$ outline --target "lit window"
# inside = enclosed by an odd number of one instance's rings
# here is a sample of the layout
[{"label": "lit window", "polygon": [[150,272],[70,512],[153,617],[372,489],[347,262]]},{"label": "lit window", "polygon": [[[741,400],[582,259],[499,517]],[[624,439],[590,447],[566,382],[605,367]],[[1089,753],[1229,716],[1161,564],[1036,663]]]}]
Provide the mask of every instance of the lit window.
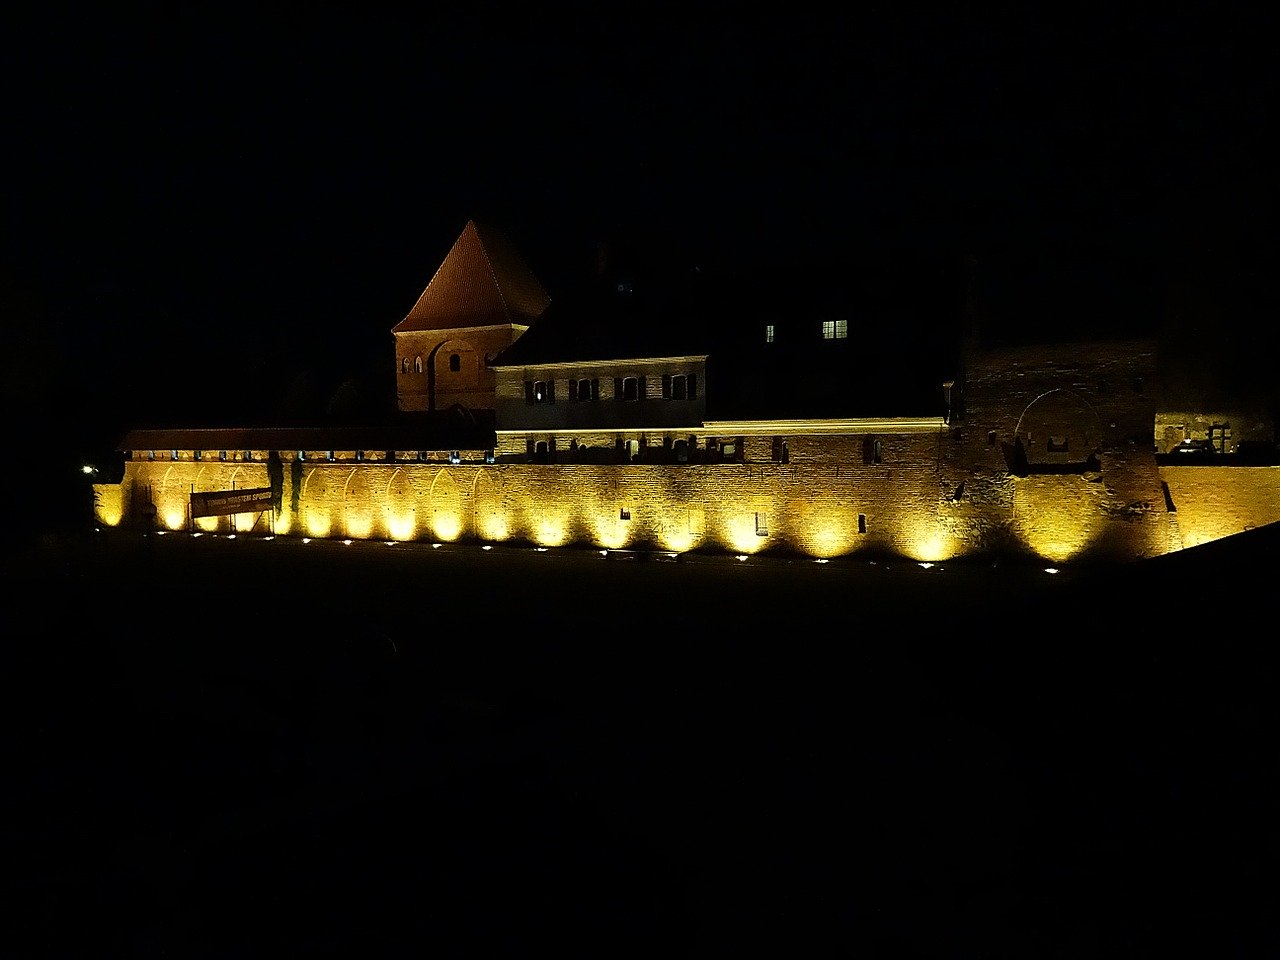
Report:
[{"label": "lit window", "polygon": [[227,457],[227,451],[224,450],[219,452],[219,461],[226,461]]},{"label": "lit window", "polygon": [[537,403],[549,403],[554,402],[554,381],[545,381],[540,380],[531,382],[531,394],[532,402]]},{"label": "lit window", "polygon": [[178,450],[174,449],[171,452],[171,460],[176,461],[179,459],[179,454]]},{"label": "lit window", "polygon": [[822,334],[824,339],[843,339],[847,338],[847,320],[822,321]]},{"label": "lit window", "polygon": [[765,343],[773,343],[775,338],[775,327],[772,323],[765,326]]}]

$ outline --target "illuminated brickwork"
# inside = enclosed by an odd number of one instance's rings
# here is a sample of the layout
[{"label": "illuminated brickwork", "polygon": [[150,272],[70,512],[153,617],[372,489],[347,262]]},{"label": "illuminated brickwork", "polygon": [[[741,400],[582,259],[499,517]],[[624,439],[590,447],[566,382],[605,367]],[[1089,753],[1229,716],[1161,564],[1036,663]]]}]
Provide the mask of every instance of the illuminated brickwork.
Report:
[{"label": "illuminated brickwork", "polygon": [[395,334],[398,408],[405,412],[448,409],[451,405],[458,404],[471,408],[493,408],[496,383],[494,373],[487,365],[487,360],[514,342],[523,328],[498,327],[492,329],[442,332],[427,330]]},{"label": "illuminated brickwork", "polygon": [[[286,462],[280,514],[197,519],[193,529],[339,538],[482,542],[621,549],[717,552],[825,557],[889,555],[921,560],[979,557],[998,550],[1058,562],[1083,559],[1130,559],[1160,554],[1280,520],[1280,468],[1163,468],[1152,477],[1167,481],[1177,512],[1169,514],[1163,498],[1138,502],[1120,494],[1109,480],[1083,475],[1017,477],[976,468],[956,456],[962,445],[948,430],[940,433],[886,438],[879,463],[865,463],[863,437],[792,438],[801,458],[786,464],[751,459],[750,454],[773,449],[760,437],[748,444],[748,462],[695,465],[483,464],[481,451],[466,451],[464,463],[356,461],[351,450],[329,462],[326,451],[309,451],[297,467]],[[186,530],[189,493],[268,485],[266,463],[223,463],[181,452],[179,461],[132,459],[120,486],[98,485],[98,520],[109,525],[141,520],[145,503],[155,504],[155,523],[163,529]],[[1121,475],[1122,465],[1106,464],[1103,475]]]},{"label": "illuminated brickwork", "polygon": [[1175,509],[1172,516],[1180,547],[1193,547],[1263,525],[1280,522],[1280,466],[1166,466],[1161,468],[1161,476],[1168,487],[1170,499]]}]

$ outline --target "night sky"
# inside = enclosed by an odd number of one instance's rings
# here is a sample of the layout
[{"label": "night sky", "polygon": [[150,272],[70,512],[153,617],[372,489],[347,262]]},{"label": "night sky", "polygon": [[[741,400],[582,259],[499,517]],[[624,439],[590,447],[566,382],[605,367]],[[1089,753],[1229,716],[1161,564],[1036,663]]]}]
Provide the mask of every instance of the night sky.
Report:
[{"label": "night sky", "polygon": [[12,19],[5,60],[9,95],[3,294],[17,345],[6,367],[9,404],[38,409],[95,444],[138,424],[182,416],[196,397],[221,396],[228,417],[240,417],[312,370],[331,374],[386,360],[392,327],[408,310],[469,218],[492,222],[511,237],[554,297],[587,273],[602,240],[722,276],[799,268],[819,283],[868,250],[997,264],[1104,264],[1140,280],[1194,286],[1201,314],[1236,318],[1238,302],[1270,316],[1275,294],[1261,280],[1273,257],[1274,175],[1262,150],[1276,86],[1266,43],[1272,17],[1255,11],[1185,3],[1154,18],[1109,7],[974,9],[952,5],[819,9],[796,4],[768,13],[721,4],[426,5],[416,13],[354,12],[344,4],[46,6]]}]

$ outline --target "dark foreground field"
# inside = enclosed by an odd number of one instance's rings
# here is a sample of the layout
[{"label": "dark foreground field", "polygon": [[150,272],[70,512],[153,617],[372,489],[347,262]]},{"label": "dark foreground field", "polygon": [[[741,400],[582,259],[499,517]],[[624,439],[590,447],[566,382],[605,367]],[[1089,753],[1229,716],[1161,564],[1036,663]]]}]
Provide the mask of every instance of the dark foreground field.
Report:
[{"label": "dark foreground field", "polygon": [[1280,846],[1274,596],[1275,534],[1268,530],[1238,548],[1054,577],[1028,570],[711,560],[674,562],[442,548],[74,536],[19,551],[8,564],[4,640],[4,957],[672,956],[1059,957],[1265,956],[1280,950],[1273,891]]}]

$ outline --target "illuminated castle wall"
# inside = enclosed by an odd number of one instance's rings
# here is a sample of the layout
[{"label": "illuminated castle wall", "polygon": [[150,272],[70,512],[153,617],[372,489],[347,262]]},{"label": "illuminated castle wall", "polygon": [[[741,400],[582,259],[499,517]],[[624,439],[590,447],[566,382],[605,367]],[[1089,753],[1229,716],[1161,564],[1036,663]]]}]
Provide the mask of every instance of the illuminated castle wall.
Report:
[{"label": "illuminated castle wall", "polygon": [[[337,451],[334,462],[318,459],[328,452],[308,451],[297,482],[287,470],[280,512],[273,521],[265,514],[196,519],[194,529],[321,537],[510,543],[533,545],[799,555],[822,557],[895,555],[921,560],[1015,554],[1061,562],[1076,559],[1132,559],[1197,545],[1280,520],[1280,467],[1160,467],[1153,501],[1133,501],[1101,480],[1079,475],[1012,475],[967,464],[949,430],[886,437],[885,463],[864,465],[858,436],[820,438],[825,457],[783,465],[753,458],[768,445],[762,437],[747,445],[746,463],[704,465],[483,464],[483,451],[466,451],[460,464],[355,462],[355,451]],[[268,485],[265,463],[207,463],[217,452],[204,451],[205,460],[129,461],[121,485],[99,485],[98,520],[111,526],[139,517],[142,504],[153,503],[161,529],[186,530],[189,493]],[[1159,485],[1167,484],[1175,512],[1169,511]]]},{"label": "illuminated castle wall", "polygon": [[[931,417],[707,421],[707,356],[695,354],[606,359],[485,358],[485,378],[467,374],[467,397],[485,385],[497,428],[470,444],[412,433],[357,450],[351,440],[291,439],[276,431],[133,431],[121,446],[128,452],[122,483],[95,486],[98,520],[107,525],[142,523],[170,530],[232,531],[296,536],[815,557],[893,556],[923,561],[1000,555],[1060,562],[1083,559],[1124,560],[1156,556],[1280,520],[1280,466],[1168,466],[1157,459],[1154,345],[1135,341],[969,352],[953,408]],[[474,271],[491,271],[490,239],[469,225],[453,251],[471,262],[467,271],[444,267],[418,305],[434,304],[424,329],[396,329],[400,409],[437,403],[449,393],[419,391],[413,362],[423,336],[439,344],[474,343],[495,330],[515,342],[542,301],[518,265],[507,267],[521,282],[491,277],[493,290],[520,290],[526,312],[495,319],[516,296],[489,297]],[[277,512],[189,519],[190,493],[268,487],[273,450],[281,462]],[[468,304],[476,330],[446,309],[450,290]]]}]

